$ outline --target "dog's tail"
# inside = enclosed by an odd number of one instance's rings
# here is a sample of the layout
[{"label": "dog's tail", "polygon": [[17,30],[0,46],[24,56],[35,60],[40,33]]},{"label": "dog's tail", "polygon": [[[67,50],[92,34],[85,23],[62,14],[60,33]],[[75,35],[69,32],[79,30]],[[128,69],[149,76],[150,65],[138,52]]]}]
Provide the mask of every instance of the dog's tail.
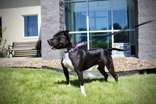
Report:
[{"label": "dog's tail", "polygon": [[106,50],[110,51],[114,50],[121,51],[128,51],[128,49],[124,49],[116,48],[109,48]]}]

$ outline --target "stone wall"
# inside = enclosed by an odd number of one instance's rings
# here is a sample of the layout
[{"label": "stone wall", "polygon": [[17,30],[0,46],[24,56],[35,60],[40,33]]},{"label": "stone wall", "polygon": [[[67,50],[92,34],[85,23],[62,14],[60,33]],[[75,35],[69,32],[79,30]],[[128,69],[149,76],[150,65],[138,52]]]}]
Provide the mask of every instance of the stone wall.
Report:
[{"label": "stone wall", "polygon": [[41,14],[42,20],[41,18],[42,24],[41,36],[42,40],[42,58],[47,59],[58,59],[62,57],[63,51],[61,50],[51,50],[51,49],[48,44],[47,41],[48,39],[52,38],[54,34],[60,30],[63,30],[64,28],[64,16],[63,18],[64,14],[64,4],[63,0],[41,0]]},{"label": "stone wall", "polygon": [[139,27],[138,32],[138,54],[139,58],[144,59],[154,59],[152,58],[156,59],[156,11],[155,12],[156,8],[156,0],[138,0],[138,22],[139,24],[150,20],[154,20],[153,22]]},{"label": "stone wall", "polygon": [[[59,69],[57,70],[61,69],[62,71],[61,61],[60,59],[50,60],[45,60],[41,58],[35,58],[21,57],[17,57],[15,58],[1,58],[0,61],[0,67],[29,67],[40,68],[44,67],[49,68]],[[117,72],[132,71],[136,70],[151,69],[155,68],[156,70],[156,59],[140,59],[132,57],[113,57],[114,65],[116,73]],[[95,66],[90,69],[90,70],[94,70],[97,71],[97,66]],[[89,71],[88,69],[87,71]]]}]

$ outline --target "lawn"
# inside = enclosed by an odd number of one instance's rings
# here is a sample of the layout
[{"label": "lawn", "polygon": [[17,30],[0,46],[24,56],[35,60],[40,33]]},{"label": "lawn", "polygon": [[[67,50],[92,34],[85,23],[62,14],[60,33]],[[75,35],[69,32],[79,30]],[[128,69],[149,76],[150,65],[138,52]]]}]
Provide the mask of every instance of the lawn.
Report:
[{"label": "lawn", "polygon": [[156,75],[154,74],[149,74],[137,75],[139,74],[134,75],[121,77],[119,78],[119,82],[117,83],[111,78],[113,77],[109,77],[108,82],[106,82],[102,79],[98,78],[94,79],[86,79],[85,82],[85,86],[87,95],[86,97],[82,96],[79,90],[79,85],[76,77],[75,76],[71,76],[71,86],[66,86],[64,81],[65,79],[63,74],[61,73],[49,70],[36,70],[38,69],[33,70],[24,68],[0,68],[0,104],[156,104]]}]

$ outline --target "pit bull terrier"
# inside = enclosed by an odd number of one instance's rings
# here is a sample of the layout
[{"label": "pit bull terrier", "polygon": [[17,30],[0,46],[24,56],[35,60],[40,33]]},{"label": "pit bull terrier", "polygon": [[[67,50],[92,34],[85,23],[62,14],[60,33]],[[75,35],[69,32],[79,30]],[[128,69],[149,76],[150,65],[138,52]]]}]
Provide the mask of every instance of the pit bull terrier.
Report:
[{"label": "pit bull terrier", "polygon": [[68,31],[60,31],[54,35],[52,39],[47,40],[52,49],[59,49],[66,48],[67,50],[64,54],[64,55],[61,62],[66,80],[67,84],[69,84],[69,74],[68,69],[73,69],[77,74],[80,84],[80,90],[82,94],[86,96],[86,93],[84,88],[83,71],[86,70],[95,65],[98,65],[98,68],[97,68],[102,75],[103,75],[105,80],[106,82],[108,78],[108,74],[105,71],[105,66],[106,66],[108,70],[115,80],[116,81],[118,81],[118,77],[114,70],[113,59],[112,61],[111,51],[114,50],[123,51],[125,50],[114,48],[106,49],[100,48],[87,50],[85,47],[84,49],[85,43],[82,43],[75,46],[71,43],[70,38]]}]

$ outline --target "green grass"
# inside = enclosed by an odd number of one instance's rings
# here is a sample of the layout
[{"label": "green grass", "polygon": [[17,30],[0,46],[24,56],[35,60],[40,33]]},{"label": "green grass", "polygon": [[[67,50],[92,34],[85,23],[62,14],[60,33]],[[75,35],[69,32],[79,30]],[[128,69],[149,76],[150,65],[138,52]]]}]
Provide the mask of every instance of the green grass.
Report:
[{"label": "green grass", "polygon": [[108,82],[103,81],[103,80],[98,78],[96,79],[89,79],[85,80],[85,86],[87,95],[86,97],[82,96],[79,90],[79,85],[76,77],[75,76],[71,76],[71,86],[66,86],[64,81],[65,79],[63,74],[49,70],[34,70],[22,68],[0,68],[0,104],[156,104],[156,75],[154,74],[135,75],[122,77],[119,78],[119,82],[117,84],[110,76]]}]

